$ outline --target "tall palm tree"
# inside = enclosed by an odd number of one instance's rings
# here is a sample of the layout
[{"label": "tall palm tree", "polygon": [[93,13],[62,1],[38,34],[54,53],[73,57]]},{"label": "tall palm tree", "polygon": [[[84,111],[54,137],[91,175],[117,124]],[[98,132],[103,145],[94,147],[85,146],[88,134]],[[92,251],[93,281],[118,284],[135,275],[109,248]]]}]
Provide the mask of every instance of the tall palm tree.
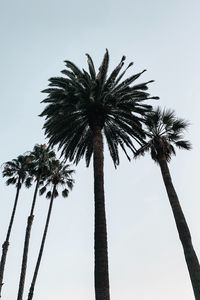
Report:
[{"label": "tall palm tree", "polygon": [[51,168],[51,173],[48,178],[46,184],[40,189],[40,193],[41,195],[45,193],[47,189],[48,186],[50,186],[50,190],[46,193],[46,197],[50,200],[48,212],[42,239],[40,248],[37,260],[35,269],[28,296],[28,300],[32,300],[34,292],[37,277],[40,265],[43,252],[49,224],[52,210],[53,203],[55,198],[59,195],[58,191],[58,187],[61,186],[62,188],[62,196],[64,197],[68,197],[69,191],[73,188],[74,180],[72,179],[72,175],[74,171],[69,168],[69,165],[65,165],[58,160],[55,160],[51,162],[52,170]]},{"label": "tall palm tree", "polygon": [[29,153],[29,156],[31,160],[32,164],[32,165],[30,169],[30,174],[35,178],[36,186],[35,184],[35,189],[31,206],[30,214],[27,219],[27,224],[25,234],[24,246],[23,253],[21,269],[19,285],[18,292],[17,300],[22,300],[23,296],[25,281],[27,265],[30,238],[32,225],[34,217],[34,210],[39,187],[40,185],[43,181],[49,175],[50,167],[50,163],[52,159],[55,159],[55,152],[47,147],[48,146],[44,144],[38,145],[40,144],[36,144],[34,147],[33,151]]},{"label": "tall palm tree", "polygon": [[183,132],[188,128],[188,122],[183,119],[177,118],[173,110],[162,110],[158,107],[155,111],[150,112],[146,117],[145,122],[147,129],[147,134],[150,140],[144,144],[137,152],[136,156],[143,155],[147,152],[150,152],[152,159],[159,164],[166,189],[178,232],[183,248],[186,261],[194,293],[196,299],[200,300],[200,267],[198,259],[192,244],[191,235],[184,215],[176,192],[172,181],[168,165],[173,155],[176,155],[175,147],[182,149],[191,150],[191,144],[187,141],[183,139]]},{"label": "tall palm tree", "polygon": [[5,266],[7,255],[9,244],[10,237],[13,224],[17,207],[19,196],[20,190],[22,186],[23,182],[28,189],[31,185],[32,179],[32,176],[29,175],[30,164],[30,160],[29,156],[25,155],[19,155],[17,158],[7,162],[3,165],[3,177],[9,177],[6,182],[7,186],[12,184],[16,186],[16,194],[14,203],[7,231],[6,238],[2,246],[2,252],[0,264],[0,298],[1,296],[1,292],[3,284],[3,279]]},{"label": "tall palm tree", "polygon": [[122,71],[125,59],[124,55],[120,62],[108,77],[109,54],[107,49],[97,74],[91,57],[87,53],[89,72],[79,69],[75,64],[70,61],[65,61],[66,67],[62,72],[65,77],[54,77],[49,79],[50,83],[48,88],[42,92],[49,94],[43,102],[48,105],[40,115],[47,117],[44,126],[46,135],[51,146],[58,144],[58,149],[62,149],[61,155],[77,164],[82,157],[85,157],[87,167],[93,154],[94,180],[95,209],[95,291],[97,300],[110,300],[109,289],[108,260],[107,247],[107,237],[104,190],[104,153],[103,136],[105,137],[115,168],[119,163],[119,159],[118,146],[120,146],[128,158],[127,148],[134,153],[135,149],[132,138],[139,143],[144,138],[144,134],[141,124],[141,116],[151,109],[150,105],[145,104],[145,100],[158,98],[152,97],[146,92],[147,86],[151,81],[134,85],[132,85],[140,76],[145,70],[126,79],[122,80],[127,70],[134,63],[130,63],[126,69]]}]

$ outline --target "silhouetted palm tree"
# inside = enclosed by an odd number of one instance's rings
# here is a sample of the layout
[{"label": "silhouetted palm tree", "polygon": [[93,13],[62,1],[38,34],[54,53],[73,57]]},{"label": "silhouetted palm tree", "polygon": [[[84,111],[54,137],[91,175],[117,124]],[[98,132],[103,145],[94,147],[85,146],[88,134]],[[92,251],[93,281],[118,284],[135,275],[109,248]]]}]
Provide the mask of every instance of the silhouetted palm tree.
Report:
[{"label": "silhouetted palm tree", "polygon": [[46,121],[44,125],[46,135],[51,146],[58,144],[58,148],[62,150],[61,155],[77,164],[81,158],[85,156],[87,167],[89,164],[93,153],[94,179],[95,210],[95,291],[97,300],[109,300],[109,286],[106,221],[104,191],[104,175],[103,168],[104,164],[103,151],[103,136],[105,136],[109,150],[115,166],[119,164],[118,146],[120,146],[129,159],[127,148],[132,152],[136,151],[131,139],[132,138],[139,143],[144,137],[144,133],[141,124],[141,116],[151,109],[151,106],[145,104],[145,100],[158,97],[150,97],[146,91],[148,82],[135,85],[131,85],[145,70],[122,81],[122,78],[128,68],[134,63],[130,63],[125,70],[121,72],[125,59],[124,55],[120,62],[108,77],[109,55],[107,49],[97,75],[91,58],[87,53],[89,73],[83,69],[82,71],[70,61],[65,61],[66,65],[66,69],[62,71],[65,77],[54,77],[49,79],[50,83],[49,88],[43,91],[49,95],[43,102],[48,104],[40,116],[46,116]]},{"label": "silhouetted palm tree", "polygon": [[31,207],[30,214],[27,219],[27,225],[25,234],[24,247],[22,261],[20,277],[18,292],[17,300],[22,300],[23,296],[26,273],[28,256],[28,254],[30,237],[31,231],[34,215],[34,210],[39,187],[40,185],[43,181],[49,175],[50,169],[50,163],[52,159],[55,159],[55,152],[52,150],[48,149],[48,147],[44,144],[38,145],[40,144],[36,144],[34,147],[33,151],[29,153],[29,156],[32,162],[32,165],[30,169],[30,173],[35,179],[36,184],[32,203]]},{"label": "silhouetted palm tree", "polygon": [[65,165],[57,160],[55,160],[51,162],[52,169],[51,167],[51,174],[48,178],[46,184],[40,189],[40,193],[41,195],[45,193],[47,189],[48,186],[50,186],[50,190],[46,193],[46,197],[50,200],[48,212],[46,221],[43,235],[39,252],[33,277],[30,288],[28,296],[28,300],[30,300],[33,298],[34,290],[38,273],[44,248],[46,237],[50,219],[54,199],[59,195],[58,190],[59,186],[62,187],[62,196],[64,197],[68,197],[69,190],[73,189],[74,180],[72,179],[72,175],[74,171],[69,168],[69,165]]},{"label": "silhouetted palm tree", "polygon": [[19,155],[17,158],[7,162],[3,164],[3,177],[9,177],[6,182],[7,186],[11,184],[15,185],[17,189],[13,208],[7,232],[5,241],[2,246],[2,254],[0,264],[0,298],[1,296],[1,291],[2,289],[4,272],[6,260],[9,243],[10,236],[13,224],[17,206],[18,202],[19,194],[23,182],[28,189],[31,185],[32,179],[32,176],[29,175],[30,164],[30,160],[29,156],[25,155]]},{"label": "silhouetted palm tree", "polygon": [[175,146],[181,149],[191,150],[191,144],[187,141],[183,139],[183,132],[188,128],[188,123],[183,119],[177,118],[173,110],[166,110],[162,111],[158,107],[154,112],[150,112],[146,117],[145,122],[147,129],[147,134],[149,138],[148,142],[138,150],[136,157],[139,155],[143,155],[147,152],[150,152],[152,159],[159,164],[166,189],[175,220],[179,236],[183,247],[185,258],[190,276],[195,296],[195,299],[200,299],[200,269],[199,262],[192,244],[191,235],[174,187],[172,181],[168,165],[172,156],[176,154],[174,146]]}]

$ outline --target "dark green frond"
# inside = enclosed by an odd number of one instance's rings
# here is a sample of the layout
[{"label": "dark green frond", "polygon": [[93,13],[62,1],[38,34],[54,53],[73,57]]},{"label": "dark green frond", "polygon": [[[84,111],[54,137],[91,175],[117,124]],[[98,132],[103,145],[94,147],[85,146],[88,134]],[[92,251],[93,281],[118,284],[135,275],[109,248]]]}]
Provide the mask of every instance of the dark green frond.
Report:
[{"label": "dark green frond", "polygon": [[11,178],[10,178],[6,181],[6,185],[15,184],[16,184],[17,179],[13,177]]},{"label": "dark green frond", "polygon": [[96,73],[93,61],[90,55],[88,54],[86,54],[88,60],[86,61],[88,61],[88,65],[90,73],[92,79],[95,80],[96,78]]},{"label": "dark green frond", "polygon": [[125,89],[126,88],[131,84],[143,74],[146,70],[143,70],[142,72],[135,74],[131,76],[125,80],[115,88],[115,91],[119,91],[118,92]]},{"label": "dark green frond", "polygon": [[189,141],[181,140],[176,142],[175,143],[175,144],[178,148],[187,150],[191,150],[192,148],[192,146],[190,142]]},{"label": "dark green frond", "polygon": [[117,148],[118,144],[116,133],[112,130],[112,126],[109,126],[109,122],[108,125],[104,128],[104,132],[108,146],[110,154],[114,163],[115,168],[118,164],[119,166],[119,159],[118,146]]},{"label": "dark green frond", "polygon": [[64,61],[66,65],[66,67],[67,67],[74,73],[77,78],[81,78],[83,74],[82,75],[82,71],[72,62],[67,60],[65,61]]},{"label": "dark green frond", "polygon": [[127,71],[133,64],[133,62],[129,63],[129,64],[126,68],[120,75],[116,80],[115,85],[117,85],[121,80],[124,76]]},{"label": "dark green frond", "polygon": [[134,158],[139,158],[140,156],[144,156],[146,152],[149,152],[151,148],[151,143],[149,142],[150,143],[146,143],[138,149],[136,151],[134,154]]},{"label": "dark green frond", "polygon": [[55,189],[54,194],[54,198],[58,197],[59,194],[57,189]]},{"label": "dark green frond", "polygon": [[40,188],[39,193],[41,195],[43,195],[46,191],[46,186],[42,186],[44,187]]},{"label": "dark green frond", "polygon": [[66,189],[65,188],[62,192],[62,196],[65,198],[68,197],[69,191]]},{"label": "dark green frond", "polygon": [[99,73],[97,75],[97,80],[99,84],[101,90],[102,88],[105,83],[108,69],[109,59],[109,54],[107,49],[106,48],[106,52],[103,59],[101,66],[99,68]]},{"label": "dark green frond", "polygon": [[52,194],[51,191],[48,191],[46,195],[47,200],[48,199],[51,199]]},{"label": "dark green frond", "polygon": [[[67,183],[68,188],[71,190],[73,189],[74,184],[74,180],[72,178],[68,178]],[[72,176],[71,174],[70,176]]]},{"label": "dark green frond", "polygon": [[182,130],[186,130],[188,128],[189,124],[189,122],[183,119],[176,119],[173,123],[172,128],[173,132],[178,133],[182,131]]},{"label": "dark green frond", "polygon": [[26,188],[30,188],[32,185],[33,178],[32,177],[28,177],[25,181],[24,183]]},{"label": "dark green frond", "polygon": [[120,62],[117,66],[112,72],[108,79],[107,80],[105,85],[105,89],[109,89],[113,87],[115,87],[113,86],[117,84],[117,83],[116,79],[122,68],[124,64],[125,58],[125,56],[123,56]]},{"label": "dark green frond", "polygon": [[85,158],[86,162],[86,166],[89,167],[89,166],[93,152],[93,144],[91,143],[87,145],[86,149]]},{"label": "dark green frond", "polygon": [[[171,144],[169,145],[170,149],[170,155],[172,153],[174,155],[176,155],[176,152],[174,146]],[[171,158],[171,155],[168,157],[166,158],[169,158],[169,162]]]},{"label": "dark green frond", "polygon": [[175,111],[168,109],[164,109],[162,113],[162,121],[164,125],[170,127],[168,126],[172,126],[173,122],[174,124],[175,116]]}]

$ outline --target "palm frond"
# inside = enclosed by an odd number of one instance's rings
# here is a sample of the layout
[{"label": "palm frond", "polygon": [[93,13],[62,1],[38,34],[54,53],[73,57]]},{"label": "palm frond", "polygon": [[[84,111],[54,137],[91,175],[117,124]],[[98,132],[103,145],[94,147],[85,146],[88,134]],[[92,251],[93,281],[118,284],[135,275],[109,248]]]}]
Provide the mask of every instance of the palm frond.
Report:
[{"label": "palm frond", "polygon": [[65,188],[62,192],[62,196],[65,198],[68,197],[69,191],[66,189]]},{"label": "palm frond", "polygon": [[[47,199],[51,199],[52,193],[51,191],[48,191],[46,195],[46,197]],[[55,193],[54,194],[55,196]]]},{"label": "palm frond", "polygon": [[183,119],[177,119],[173,122],[172,129],[174,133],[178,133],[182,131],[187,129],[190,124],[189,123],[189,122]]},{"label": "palm frond", "polygon": [[192,148],[192,146],[190,142],[189,141],[181,140],[176,142],[175,143],[175,144],[178,148],[187,150],[191,150]]},{"label": "palm frond", "polygon": [[145,155],[145,153],[150,151],[151,147],[151,143],[149,142],[144,144],[143,143],[143,147],[142,145],[139,149],[136,150],[134,154],[134,158],[138,158]]},{"label": "palm frond", "polygon": [[86,54],[87,58],[88,65],[90,73],[92,79],[95,80],[96,78],[96,73],[93,61],[90,55],[88,54]]},{"label": "palm frond", "polygon": [[46,189],[46,186],[42,186],[44,187],[40,188],[39,193],[41,195],[43,195],[46,191],[47,187]]},{"label": "palm frond", "polygon": [[68,60],[63,61],[65,62],[66,66],[67,67],[72,70],[72,71],[75,75],[76,77],[81,78],[83,75],[81,70],[72,62]]},{"label": "palm frond", "polygon": [[15,184],[17,180],[15,177],[12,177],[7,180],[6,181],[6,185],[8,185]]},{"label": "palm frond", "polygon": [[146,70],[142,70],[144,71],[138,73],[131,76],[125,80],[115,88],[115,93],[116,91],[118,92],[123,90],[129,86],[131,84],[143,74]]},{"label": "palm frond", "polygon": [[115,86],[119,83],[126,73],[129,68],[133,65],[133,62],[130,62],[128,66],[126,68],[118,77],[115,82]]},{"label": "palm frond", "polygon": [[33,177],[27,177],[24,183],[26,188],[30,188],[32,185]]},{"label": "palm frond", "polygon": [[104,57],[102,63],[99,68],[99,73],[97,75],[97,80],[99,84],[100,89],[102,89],[102,87],[105,83],[108,69],[109,59],[109,54],[107,48],[106,50],[106,54],[105,52]]},{"label": "palm frond", "polygon": [[175,111],[170,109],[164,109],[162,113],[162,123],[166,126],[168,127],[172,126],[173,122],[174,124],[175,116]]},{"label": "palm frond", "polygon": [[[123,56],[120,62],[117,66],[112,72],[107,80],[105,85],[105,89],[109,89],[108,90],[113,87],[113,86],[117,84],[117,83],[116,79],[122,68],[124,64],[125,58],[126,60],[125,56]],[[123,73],[125,74],[124,71]]]}]

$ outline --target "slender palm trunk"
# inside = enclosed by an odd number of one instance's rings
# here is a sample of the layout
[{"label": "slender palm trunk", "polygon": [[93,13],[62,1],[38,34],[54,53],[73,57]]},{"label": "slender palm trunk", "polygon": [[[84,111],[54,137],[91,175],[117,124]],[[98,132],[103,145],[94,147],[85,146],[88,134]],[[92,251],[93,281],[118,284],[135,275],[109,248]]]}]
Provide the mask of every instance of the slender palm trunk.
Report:
[{"label": "slender palm trunk", "polygon": [[103,149],[103,139],[101,129],[97,128],[94,132],[93,142],[94,158],[94,184],[95,206],[95,234],[94,232],[95,246],[94,248],[95,252],[95,290],[96,300],[110,300],[109,287],[109,282],[108,261],[107,240],[106,217],[105,208],[104,185],[104,171],[103,164],[104,166]]},{"label": "slender palm trunk", "polygon": [[25,235],[24,245],[22,261],[20,278],[18,292],[17,300],[21,300],[23,299],[23,295],[25,282],[26,273],[28,256],[29,246],[30,237],[32,225],[34,217],[34,214],[33,216],[36,201],[39,185],[39,181],[40,179],[38,177],[36,184],[33,199],[30,214],[28,217],[27,221],[27,225]]},{"label": "slender palm trunk", "polygon": [[38,256],[34,273],[33,277],[29,291],[28,298],[28,300],[32,300],[34,292],[34,290],[38,273],[40,265],[43,252],[46,238],[47,233],[50,219],[52,208],[54,198],[54,194],[56,189],[56,185],[54,185],[50,202],[48,212],[46,221],[42,239],[40,248]]},{"label": "slender palm trunk", "polygon": [[2,254],[0,264],[0,299],[1,297],[1,292],[3,284],[3,279],[5,266],[7,255],[9,244],[9,240],[12,228],[15,215],[18,202],[19,194],[21,187],[20,180],[22,179],[19,177],[17,184],[17,189],[14,204],[11,216],[6,237],[6,239],[2,246]]},{"label": "slender palm trunk", "polygon": [[185,218],[179,202],[178,197],[174,188],[167,163],[165,158],[163,158],[158,161],[160,166],[162,175],[167,192],[170,203],[172,209],[180,239],[183,247],[185,258],[187,265],[195,297],[196,300],[200,300],[200,267],[198,259],[194,249],[192,243],[191,235]]}]

